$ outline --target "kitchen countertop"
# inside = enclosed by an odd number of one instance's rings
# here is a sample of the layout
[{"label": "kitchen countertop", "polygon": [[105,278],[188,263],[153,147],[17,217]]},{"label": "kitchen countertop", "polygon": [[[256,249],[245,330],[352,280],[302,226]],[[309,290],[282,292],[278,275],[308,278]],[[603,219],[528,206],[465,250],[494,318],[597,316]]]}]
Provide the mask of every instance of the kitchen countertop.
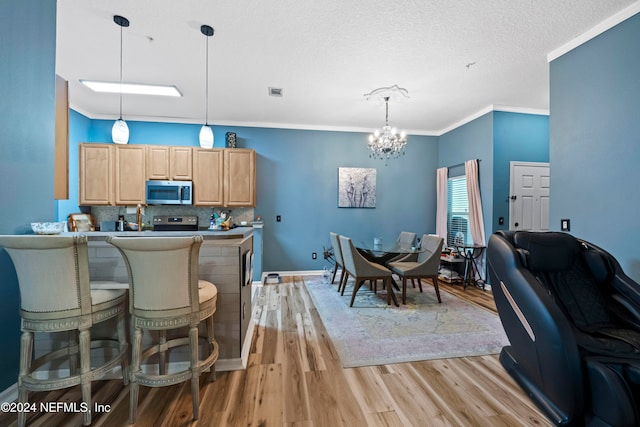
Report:
[{"label": "kitchen countertop", "polygon": [[117,231],[72,232],[61,233],[61,235],[87,235],[89,239],[95,238],[99,239],[111,236],[140,237],[166,237],[179,236],[202,235],[205,240],[222,239],[235,239],[249,237],[253,232],[253,227],[237,227],[227,231],[209,230],[187,231],[153,231],[149,230],[140,232],[136,231],[127,231],[123,232]]}]

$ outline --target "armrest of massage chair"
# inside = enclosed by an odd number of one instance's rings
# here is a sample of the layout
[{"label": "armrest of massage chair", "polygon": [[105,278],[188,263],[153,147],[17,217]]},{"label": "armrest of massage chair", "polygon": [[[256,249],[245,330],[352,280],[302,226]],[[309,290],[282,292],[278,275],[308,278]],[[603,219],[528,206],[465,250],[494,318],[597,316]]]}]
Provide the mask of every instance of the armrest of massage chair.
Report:
[{"label": "armrest of massage chair", "polygon": [[559,308],[533,275],[523,264],[523,257],[516,249],[509,233],[499,233],[491,235],[487,249],[487,260],[492,288],[501,321],[511,344],[502,350],[500,358],[502,365],[556,425],[569,425],[576,422],[580,423],[584,413],[584,383],[579,350],[570,324]]}]

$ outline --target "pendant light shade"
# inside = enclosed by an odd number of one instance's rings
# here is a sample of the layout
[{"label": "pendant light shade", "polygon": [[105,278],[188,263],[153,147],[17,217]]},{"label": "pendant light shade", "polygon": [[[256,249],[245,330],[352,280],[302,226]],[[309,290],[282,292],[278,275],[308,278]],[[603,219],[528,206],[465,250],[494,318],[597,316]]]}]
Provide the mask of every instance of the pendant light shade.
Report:
[{"label": "pendant light shade", "polygon": [[[112,128],[112,139],[114,143],[121,144],[127,144],[129,140],[129,129],[127,123],[122,118],[122,91],[120,91],[119,106],[119,119],[116,120]],[[120,79],[119,77],[120,87],[122,84],[122,37],[123,27],[129,27],[129,20],[116,14],[113,18],[115,23],[120,27]]]},{"label": "pendant light shade", "polygon": [[112,129],[112,139],[114,143],[119,144],[127,144],[129,139],[129,130],[128,126],[126,122],[120,118],[114,122]]},{"label": "pendant light shade", "polygon": [[212,148],[214,144],[214,137],[212,129],[209,125],[206,124],[201,127],[199,137],[199,143],[202,148]]},{"label": "pendant light shade", "polygon": [[210,26],[206,25],[202,25],[200,29],[202,34],[206,36],[206,45],[205,88],[205,122],[200,131],[199,138],[200,146],[203,148],[212,148],[214,144],[214,137],[212,129],[208,124],[208,103],[209,87],[208,82],[209,50],[208,46],[209,38],[214,35],[214,29]]}]

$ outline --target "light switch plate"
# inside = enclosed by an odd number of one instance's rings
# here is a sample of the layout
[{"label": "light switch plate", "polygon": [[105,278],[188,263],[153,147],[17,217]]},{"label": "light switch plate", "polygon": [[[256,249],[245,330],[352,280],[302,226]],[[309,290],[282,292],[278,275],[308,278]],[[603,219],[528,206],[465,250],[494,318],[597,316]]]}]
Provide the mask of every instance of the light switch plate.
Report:
[{"label": "light switch plate", "polygon": [[570,219],[561,219],[561,231],[570,231]]}]

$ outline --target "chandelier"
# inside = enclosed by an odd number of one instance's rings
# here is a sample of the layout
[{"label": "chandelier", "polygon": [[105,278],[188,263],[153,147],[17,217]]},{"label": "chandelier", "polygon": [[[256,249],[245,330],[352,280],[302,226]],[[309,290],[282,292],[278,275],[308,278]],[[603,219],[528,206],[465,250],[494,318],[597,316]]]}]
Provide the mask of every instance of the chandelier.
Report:
[{"label": "chandelier", "polygon": [[404,154],[404,149],[407,142],[407,137],[404,131],[400,132],[390,126],[388,120],[388,105],[391,98],[408,97],[406,89],[400,88],[396,85],[377,89],[365,95],[367,99],[378,98],[385,102],[385,124],[381,130],[376,130],[373,134],[369,135],[368,147],[371,151],[369,158],[385,160],[385,167],[389,158],[397,158]]}]

